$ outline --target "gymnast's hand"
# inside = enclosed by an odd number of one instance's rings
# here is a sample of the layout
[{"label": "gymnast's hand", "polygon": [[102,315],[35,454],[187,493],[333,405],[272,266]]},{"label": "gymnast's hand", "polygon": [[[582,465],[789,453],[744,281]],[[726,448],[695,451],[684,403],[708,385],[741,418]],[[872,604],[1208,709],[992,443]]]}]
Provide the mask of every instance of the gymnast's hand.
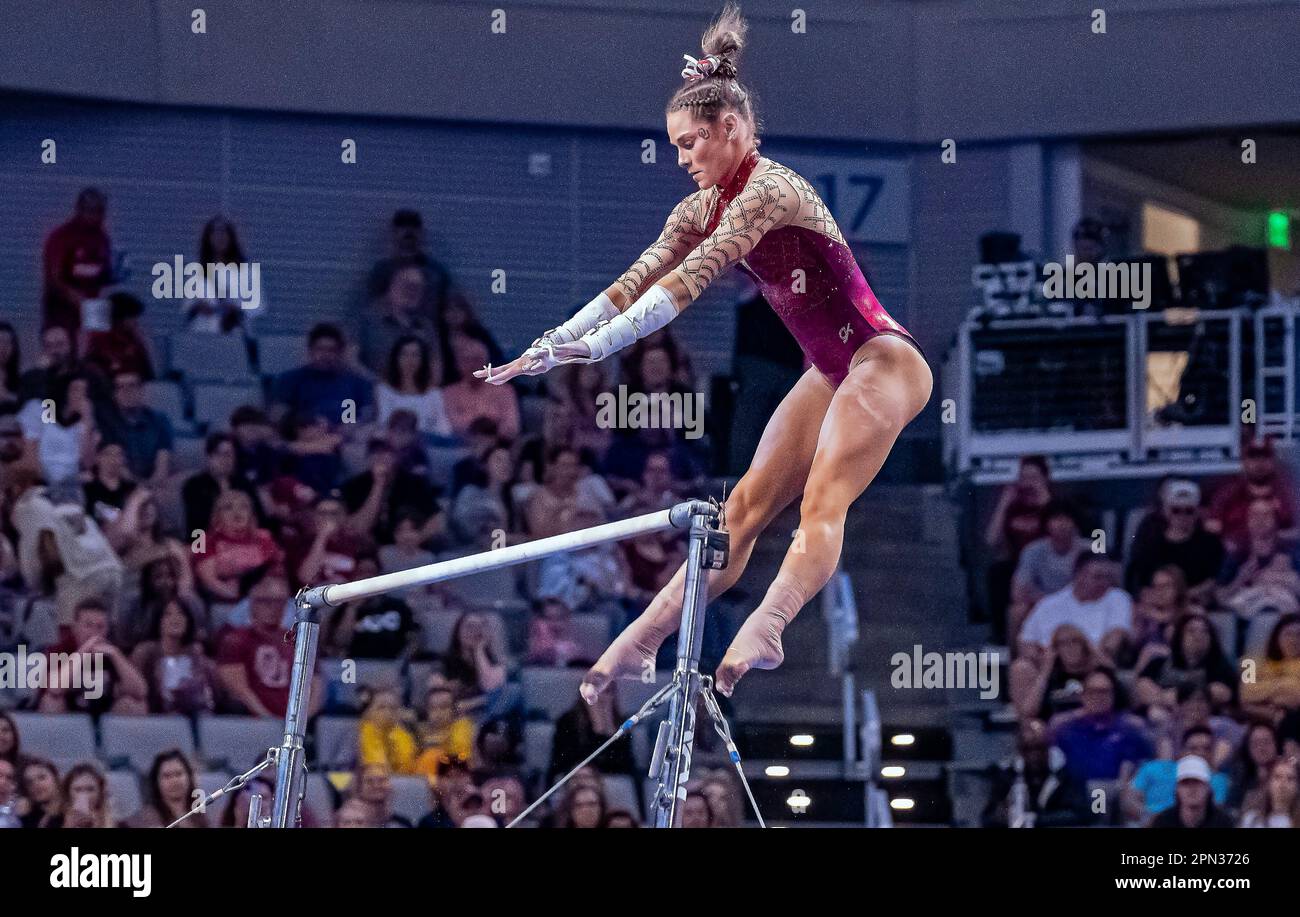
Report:
[{"label": "gymnast's hand", "polygon": [[556,345],[549,350],[539,347],[531,347],[514,360],[500,367],[487,366],[474,372],[474,376],[494,384],[502,384],[519,375],[541,375],[556,365],[576,359],[590,360],[590,350],[588,345],[580,340],[575,342]]}]

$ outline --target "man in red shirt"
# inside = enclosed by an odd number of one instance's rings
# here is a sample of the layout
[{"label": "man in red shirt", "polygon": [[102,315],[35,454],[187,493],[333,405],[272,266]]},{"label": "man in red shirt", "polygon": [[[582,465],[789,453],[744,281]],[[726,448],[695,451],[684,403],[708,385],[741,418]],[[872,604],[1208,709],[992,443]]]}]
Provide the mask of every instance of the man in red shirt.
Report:
[{"label": "man in red shirt", "polygon": [[[295,642],[286,639],[281,623],[285,605],[291,595],[288,582],[280,571],[265,572],[248,593],[251,627],[233,629],[223,640],[217,658],[219,679],[232,705],[243,713],[263,717],[284,717],[287,710]],[[323,697],[318,677],[313,675],[308,711],[311,717],[321,709]]]},{"label": "man in red shirt", "polygon": [[1247,524],[1251,504],[1257,500],[1268,500],[1276,509],[1280,533],[1285,539],[1296,535],[1296,493],[1285,472],[1279,465],[1271,438],[1260,438],[1243,444],[1241,474],[1222,485],[1214,496],[1205,526],[1207,530],[1220,535],[1231,554],[1246,550],[1250,541]]},{"label": "man in red shirt", "polygon": [[43,259],[45,326],[57,325],[67,328],[75,335],[81,327],[83,301],[97,297],[111,278],[111,242],[103,226],[106,209],[106,197],[97,188],[85,188],[78,195],[73,218],[50,233],[44,245]]}]

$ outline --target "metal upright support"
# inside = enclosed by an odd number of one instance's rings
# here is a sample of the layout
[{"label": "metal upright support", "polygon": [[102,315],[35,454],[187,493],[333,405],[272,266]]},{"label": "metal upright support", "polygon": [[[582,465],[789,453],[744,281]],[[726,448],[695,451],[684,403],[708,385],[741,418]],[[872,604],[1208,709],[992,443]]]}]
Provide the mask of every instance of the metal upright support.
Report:
[{"label": "metal upright support", "polygon": [[304,745],[320,627],[320,611],[302,600],[300,592],[295,627],[295,648],[283,737],[276,761],[276,784],[270,822],[272,828],[298,827],[301,815],[300,806],[305,787],[306,766]]},{"label": "metal upright support", "polygon": [[710,524],[716,516],[696,511],[691,519],[677,655],[668,718],[661,726],[650,775],[659,779],[654,808],[655,828],[675,827],[679,815],[678,806],[684,800],[691,769],[697,704],[701,686],[699,663],[704,631],[704,614],[707,603],[707,570],[726,566],[727,534]]}]

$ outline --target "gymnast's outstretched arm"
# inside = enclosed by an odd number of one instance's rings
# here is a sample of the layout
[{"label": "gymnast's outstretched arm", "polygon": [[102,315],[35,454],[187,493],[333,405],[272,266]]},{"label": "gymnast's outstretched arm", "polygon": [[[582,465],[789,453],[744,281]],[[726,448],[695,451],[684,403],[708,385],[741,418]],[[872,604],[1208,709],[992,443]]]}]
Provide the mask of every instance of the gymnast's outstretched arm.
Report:
[{"label": "gymnast's outstretched arm", "polygon": [[770,229],[782,224],[798,210],[798,194],[785,178],[775,174],[765,174],[753,178],[741,193],[726,206],[715,229],[684,257],[681,264],[667,272],[659,282],[654,283],[630,306],[614,317],[597,325],[576,341],[554,348],[556,362],[593,362],[601,360],[660,329],[698,298],[711,282],[729,267],[744,258]]},{"label": "gymnast's outstretched arm", "polygon": [[545,332],[519,357],[504,366],[476,371],[475,375],[494,383],[501,384],[518,375],[538,375],[557,364],[554,349],[578,340],[600,323],[613,319],[639,299],[644,291],[678,265],[704,238],[701,208],[704,192],[696,191],[686,197],[673,208],[658,239],[613,283],[565,323]]}]

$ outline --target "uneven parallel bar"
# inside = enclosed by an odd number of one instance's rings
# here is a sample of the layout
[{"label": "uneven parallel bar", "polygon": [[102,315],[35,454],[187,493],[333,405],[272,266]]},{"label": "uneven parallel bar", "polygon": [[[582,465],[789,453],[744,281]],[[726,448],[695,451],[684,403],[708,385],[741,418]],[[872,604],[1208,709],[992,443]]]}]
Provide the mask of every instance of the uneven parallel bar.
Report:
[{"label": "uneven parallel bar", "polygon": [[304,591],[298,601],[314,608],[331,607],[398,589],[433,583],[538,559],[551,555],[675,528],[689,528],[691,513],[717,514],[716,508],[708,502],[691,500],[661,511],[450,560],[343,584],[318,586]]}]

